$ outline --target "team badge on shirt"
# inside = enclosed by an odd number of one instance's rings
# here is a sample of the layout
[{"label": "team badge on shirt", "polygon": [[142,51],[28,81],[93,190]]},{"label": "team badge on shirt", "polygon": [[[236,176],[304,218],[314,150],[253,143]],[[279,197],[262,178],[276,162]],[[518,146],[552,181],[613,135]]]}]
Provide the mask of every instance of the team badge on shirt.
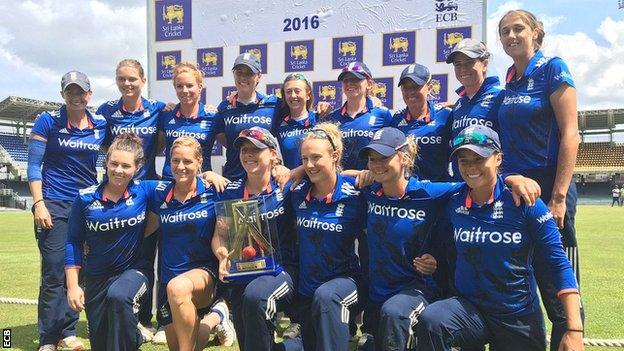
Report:
[{"label": "team badge on shirt", "polygon": [[502,219],[503,217],[503,202],[499,200],[495,202],[493,208],[492,219]]},{"label": "team badge on shirt", "polygon": [[456,208],[455,212],[461,214],[463,214],[468,215],[469,213],[468,208],[465,207],[465,206],[461,206],[457,208]]},{"label": "team badge on shirt", "polygon": [[342,203],[339,203],[336,208],[336,212],[335,213],[336,217],[342,217],[342,216],[344,212],[344,206],[346,206]]}]

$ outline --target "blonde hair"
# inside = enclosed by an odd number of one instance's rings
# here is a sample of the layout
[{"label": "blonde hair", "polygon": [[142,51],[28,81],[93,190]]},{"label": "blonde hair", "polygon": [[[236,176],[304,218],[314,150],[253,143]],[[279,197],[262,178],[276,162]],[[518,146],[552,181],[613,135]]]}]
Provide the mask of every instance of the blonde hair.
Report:
[{"label": "blonde hair", "polygon": [[[342,134],[340,130],[336,124],[328,122],[323,122],[313,127],[311,130],[320,130],[324,131],[327,135],[327,137],[323,137],[312,132],[308,132],[301,140],[300,146],[301,145],[308,140],[315,139],[321,140],[325,140],[327,145],[327,150],[331,155],[334,151],[338,154],[337,160],[335,166],[338,172],[342,171],[342,167],[341,165],[343,150]],[[327,139],[327,138],[331,138],[331,141]]]},{"label": "blonde hair", "polygon": [[408,135],[406,139],[405,145],[399,149],[397,153],[406,159],[406,164],[404,172],[404,177],[408,178],[413,174],[418,156],[418,146],[415,137],[412,135]]},{"label": "blonde hair", "polygon": [[534,48],[536,52],[542,45],[545,34],[544,27],[543,23],[532,13],[528,11],[520,9],[515,10],[510,10],[504,14],[499,22],[498,27],[499,37],[500,35],[502,22],[506,17],[514,15],[518,16],[526,25],[538,34],[535,41],[537,44],[535,48]]},{"label": "blonde hair", "polygon": [[183,136],[176,139],[172,144],[170,152],[170,156],[172,156],[175,149],[179,147],[187,147],[191,148],[193,152],[193,156],[201,163],[203,162],[203,155],[201,146],[198,141],[194,138],[187,136]]},{"label": "blonde hair", "polygon": [[201,71],[196,64],[189,61],[183,61],[177,65],[174,69],[173,74],[173,83],[175,86],[175,80],[177,76],[183,73],[191,73],[195,78],[197,82],[200,87],[203,83],[203,75]]},{"label": "blonde hair", "polygon": [[139,168],[143,165],[144,161],[144,153],[142,145],[142,139],[134,133],[129,132],[125,132],[120,134],[115,138],[110,146],[107,151],[105,159],[105,164],[107,163],[111,156],[113,152],[118,151],[124,151],[132,153],[134,156],[135,167]]},{"label": "blonde hair", "polygon": [[145,81],[145,77],[144,70],[141,64],[138,60],[132,59],[122,59],[118,64],[116,68],[116,72],[122,67],[128,67],[133,68],[137,70],[141,79]]}]

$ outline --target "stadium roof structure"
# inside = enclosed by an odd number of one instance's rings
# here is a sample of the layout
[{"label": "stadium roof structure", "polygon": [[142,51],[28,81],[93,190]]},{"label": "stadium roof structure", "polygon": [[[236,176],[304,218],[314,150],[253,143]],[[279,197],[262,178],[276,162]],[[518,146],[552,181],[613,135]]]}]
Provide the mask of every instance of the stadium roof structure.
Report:
[{"label": "stadium roof structure", "polygon": [[16,124],[21,125],[32,123],[41,112],[59,109],[63,105],[58,102],[53,102],[20,97],[10,96],[0,102],[0,125],[14,127]]},{"label": "stadium roof structure", "polygon": [[578,121],[580,133],[602,133],[619,130],[624,132],[624,109],[609,109],[605,110],[596,110],[578,111]]}]

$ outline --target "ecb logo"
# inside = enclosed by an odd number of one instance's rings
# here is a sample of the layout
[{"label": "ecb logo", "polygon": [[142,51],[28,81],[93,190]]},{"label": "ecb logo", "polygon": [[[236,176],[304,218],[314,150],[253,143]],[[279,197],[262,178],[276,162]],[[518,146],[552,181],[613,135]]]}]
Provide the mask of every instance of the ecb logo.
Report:
[{"label": "ecb logo", "polygon": [[222,100],[226,100],[227,97],[232,93],[236,91],[236,87],[234,86],[224,86],[226,87],[222,87]]},{"label": "ecb logo", "polygon": [[471,27],[459,27],[455,28],[446,28],[437,30],[436,47],[436,62],[445,62],[446,59],[451,52],[454,46],[462,40],[466,38],[471,38]]},{"label": "ecb logo", "polygon": [[262,72],[260,73],[267,74],[267,59],[268,55],[267,50],[267,44],[257,44],[255,45],[245,45],[240,47],[240,53],[249,53],[255,56],[257,60],[261,63]]},{"label": "ecb logo", "polygon": [[157,80],[167,80],[173,78],[173,71],[176,65],[180,63],[181,59],[181,51],[168,51],[166,52],[157,52],[157,63],[158,67],[157,72]]},{"label": "ecb logo", "polygon": [[383,34],[383,66],[392,65],[402,65],[413,64],[415,61],[415,53],[416,41],[415,32],[404,32]]},{"label": "ecb logo", "polygon": [[332,106],[333,110],[342,106],[342,96],[341,83],[336,81],[319,81],[313,83],[314,102],[326,102]]},{"label": "ecb logo", "polygon": [[223,76],[223,47],[218,47],[214,48],[197,49],[197,61],[199,68],[202,72],[205,77],[219,77]]},{"label": "ecb logo", "polygon": [[437,103],[444,102],[448,101],[448,74],[433,74],[431,80],[431,84],[432,86],[430,92],[430,99]]},{"label": "ecb logo", "polygon": [[266,94],[273,94],[280,98],[283,98],[281,92],[281,84],[267,84],[266,87]]},{"label": "ecb logo", "polygon": [[155,1],[156,33],[156,41],[161,41],[183,39],[187,39],[191,38],[191,0],[163,0],[161,1]]},{"label": "ecb logo", "polygon": [[289,72],[312,71],[314,68],[314,40],[309,40],[307,41],[301,41],[285,42],[285,72]]},{"label": "ecb logo", "polygon": [[340,69],[352,62],[358,61],[363,62],[363,36],[355,36],[351,37],[333,38],[332,43],[333,54],[332,55],[332,69]]},{"label": "ecb logo", "polygon": [[371,91],[371,95],[377,97],[382,103],[382,105],[390,109],[394,108],[393,107],[393,89],[394,85],[393,82],[393,78],[375,78]]},{"label": "ecb logo", "polygon": [[435,6],[436,16],[436,22],[449,22],[458,20],[458,15],[459,7],[455,0],[436,0]]}]

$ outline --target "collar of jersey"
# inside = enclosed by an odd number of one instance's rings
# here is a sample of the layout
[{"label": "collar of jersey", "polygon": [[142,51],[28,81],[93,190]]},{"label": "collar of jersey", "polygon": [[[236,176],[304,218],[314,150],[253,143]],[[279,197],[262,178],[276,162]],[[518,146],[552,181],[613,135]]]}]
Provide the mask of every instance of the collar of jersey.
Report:
[{"label": "collar of jersey", "polygon": [[473,207],[476,208],[480,208],[485,207],[493,203],[494,201],[499,199],[502,193],[503,188],[505,187],[503,179],[499,176],[497,176],[497,181],[495,185],[494,190],[491,196],[485,204],[481,205],[474,203],[470,195],[470,188],[466,186],[465,203],[465,207],[469,209]]},{"label": "collar of jersey", "polygon": [[309,128],[311,125],[312,120],[313,122],[313,111],[309,111],[308,116],[304,119],[299,121],[292,118],[291,118],[290,114],[286,115],[283,119],[284,122],[288,124],[298,124],[304,127],[305,128]]},{"label": "collar of jersey", "polygon": [[366,97],[366,99],[365,110],[359,112],[354,116],[352,117],[347,114],[347,110],[346,105],[347,107],[347,102],[345,102],[340,110],[340,116],[343,117],[349,117],[354,119],[363,114],[370,112],[374,107],[374,105],[372,101],[373,100],[368,97]]},{"label": "collar of jersey", "polygon": [[178,119],[191,120],[195,120],[201,117],[205,116],[205,106],[204,104],[200,102],[199,105],[198,110],[198,114],[195,116],[183,116],[180,111],[180,104],[178,103],[175,108],[173,112],[174,112],[174,117]]},{"label": "collar of jersey", "polygon": [[[65,119],[66,128],[69,130],[80,130],[70,124],[67,114],[66,107],[64,104],[60,109],[60,113],[63,118]],[[84,129],[94,129],[95,125],[95,123],[92,116],[90,111],[86,109],[85,113],[87,118],[88,124],[87,128]]]},{"label": "collar of jersey", "polygon": [[[175,181],[174,179],[167,187],[165,190],[166,195],[165,198],[165,203],[169,204],[173,202],[173,201],[178,202],[174,197]],[[194,195],[186,202],[191,201],[195,199],[199,195],[203,194],[207,189],[201,177],[197,177],[196,188]]]},{"label": "collar of jersey", "polygon": [[[269,182],[266,186],[261,193],[251,196],[252,197],[250,198],[255,198],[261,195],[271,194],[275,188],[277,186],[272,177],[271,177]],[[241,183],[243,188],[243,200],[248,200],[250,197],[250,195],[246,186],[246,184],[247,176],[245,175],[242,179]]]},{"label": "collar of jersey", "polygon": [[[480,96],[483,92],[487,90],[493,86],[498,86],[500,85],[500,81],[498,77],[496,76],[489,76],[491,77],[486,77],[480,88],[479,88],[477,92],[473,97],[473,99],[478,96]],[[467,96],[466,95],[466,90],[464,86],[462,86],[456,90],[456,93],[461,97]]]},{"label": "collar of jersey", "polygon": [[94,193],[94,197],[104,203],[108,203],[115,204],[127,199],[136,195],[135,185],[138,183],[134,180],[129,183],[128,186],[124,192],[123,196],[116,202],[108,199],[103,196],[103,192],[104,188],[108,181],[104,180],[99,185]]},{"label": "collar of jersey", "polygon": [[327,204],[338,201],[343,197],[342,189],[342,185],[344,182],[344,177],[339,173],[337,173],[337,177],[335,186],[332,192],[327,195],[324,200],[320,200],[313,197],[311,193],[313,183],[308,180],[308,188],[305,199],[308,203],[313,201],[326,203]]},{"label": "collar of jersey", "polygon": [[132,111],[128,111],[124,108],[122,99],[120,98],[117,105],[117,110],[119,110],[122,114],[127,115],[138,114],[142,114],[145,110],[149,108],[149,101],[141,96],[141,105],[138,110]]},{"label": "collar of jersey", "polygon": [[[521,79],[522,81],[526,77],[530,75],[535,71],[536,67],[536,63],[543,57],[543,53],[539,49],[529,61]],[[514,83],[516,74],[516,69],[514,65],[513,65],[507,70],[506,81],[507,84]]]},{"label": "collar of jersey", "polygon": [[[241,106],[259,105],[261,103],[265,96],[259,92],[257,90],[256,93],[255,91],[256,95],[255,101],[251,102],[250,104],[244,105],[241,104]],[[235,95],[232,99],[230,105],[234,107],[238,107],[238,95]]]},{"label": "collar of jersey", "polygon": [[412,116],[411,112],[410,112],[408,107],[405,108],[405,113],[404,117],[405,119],[408,123],[415,122],[427,124],[432,120],[434,119],[435,115],[435,104],[433,101],[429,100],[427,103],[428,111],[428,115],[422,116],[418,118]]}]

